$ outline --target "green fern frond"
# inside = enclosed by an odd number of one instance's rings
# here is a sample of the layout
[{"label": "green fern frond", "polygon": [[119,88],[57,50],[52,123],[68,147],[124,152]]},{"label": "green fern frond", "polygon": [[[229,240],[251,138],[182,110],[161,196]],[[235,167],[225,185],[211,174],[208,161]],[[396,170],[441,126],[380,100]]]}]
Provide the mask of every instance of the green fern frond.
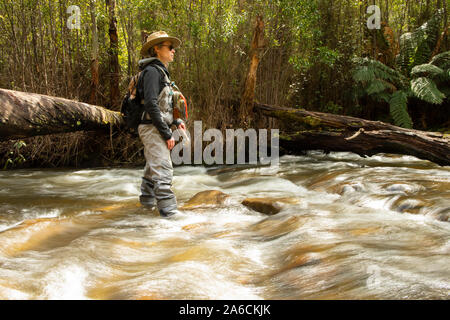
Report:
[{"label": "green fern frond", "polygon": [[355,81],[368,83],[377,79],[383,80],[392,84],[394,89],[399,88],[405,88],[409,86],[409,80],[400,72],[387,66],[379,61],[367,58],[357,58],[353,61],[357,65],[354,69],[353,77]]},{"label": "green fern frond", "polygon": [[377,78],[389,81],[395,81],[395,79],[402,75],[400,74],[395,70],[387,66],[379,61],[371,59],[367,61],[368,65],[372,67],[374,71]]},{"label": "green fern frond", "polygon": [[396,125],[406,128],[412,128],[413,123],[408,113],[407,108],[407,96],[406,92],[400,90],[393,93],[389,101],[390,109],[390,113]]},{"label": "green fern frond", "polygon": [[430,64],[437,66],[444,70],[449,69],[450,69],[450,51],[447,51],[436,55],[431,59]]},{"label": "green fern frond", "polygon": [[434,65],[430,64],[423,64],[414,67],[411,72],[411,76],[416,78],[417,77],[427,77],[434,78],[439,76],[443,74],[444,70]]},{"label": "green fern frond", "polygon": [[411,88],[406,89],[408,90],[403,90],[406,95],[407,98],[411,98],[416,96],[414,94],[411,89]]},{"label": "green fern frond", "polygon": [[400,51],[396,58],[396,63],[399,68],[407,73],[408,71],[408,66],[410,65],[411,61],[416,49],[417,45],[417,37],[411,32],[409,32],[401,35],[399,41],[399,45]]},{"label": "green fern frond", "polygon": [[384,92],[388,87],[384,81],[378,79],[374,79],[376,80],[371,81],[369,85],[366,90],[366,93],[369,95]]},{"label": "green fern frond", "polygon": [[366,83],[375,80],[375,74],[373,70],[367,66],[359,66],[354,70],[353,75],[353,79],[357,82],[361,82]]},{"label": "green fern frond", "polygon": [[429,61],[433,51],[433,49],[428,42],[424,41],[419,46],[415,51],[415,54],[413,58],[412,63],[410,63],[410,69],[415,66],[418,65],[427,63]]},{"label": "green fern frond", "polygon": [[424,77],[420,77],[411,80],[411,89],[414,95],[418,98],[427,102],[434,104],[441,104],[445,96],[436,86],[436,84],[431,79]]},{"label": "green fern frond", "polygon": [[372,60],[368,63],[374,68],[375,76],[378,78],[389,82],[400,88],[406,88],[409,84],[409,82],[407,78],[400,72],[387,66],[379,61],[373,60]]},{"label": "green fern frond", "polygon": [[[434,78],[433,79],[437,85],[441,85],[444,87],[450,87],[450,68],[446,70],[445,70]],[[442,91],[441,88],[440,90]]]}]

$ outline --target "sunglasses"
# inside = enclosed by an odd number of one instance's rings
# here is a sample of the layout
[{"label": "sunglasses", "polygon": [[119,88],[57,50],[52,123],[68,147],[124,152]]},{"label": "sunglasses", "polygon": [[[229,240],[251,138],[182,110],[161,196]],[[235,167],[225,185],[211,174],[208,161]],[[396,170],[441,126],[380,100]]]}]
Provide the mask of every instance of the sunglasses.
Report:
[{"label": "sunglasses", "polygon": [[168,47],[170,51],[176,48],[172,45],[165,45],[163,44],[159,46],[162,46],[160,47],[167,46]]}]

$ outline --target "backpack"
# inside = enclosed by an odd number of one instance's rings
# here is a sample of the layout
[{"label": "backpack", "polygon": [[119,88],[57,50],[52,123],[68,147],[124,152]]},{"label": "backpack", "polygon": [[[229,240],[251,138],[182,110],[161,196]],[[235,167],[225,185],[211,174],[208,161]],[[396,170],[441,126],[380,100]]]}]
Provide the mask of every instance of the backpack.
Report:
[{"label": "backpack", "polygon": [[[137,88],[140,80],[141,82],[141,77],[142,71],[141,71],[132,77],[129,83],[128,89],[122,101],[121,109],[120,111],[124,120],[127,131],[133,135],[138,135],[138,127],[142,120],[144,110],[142,100],[139,96]],[[180,118],[186,122],[188,118],[187,103],[186,99],[174,82],[169,83],[173,89],[173,115],[175,119]],[[160,67],[156,66],[164,76],[165,75],[164,71]]]},{"label": "backpack", "polygon": [[138,135],[137,129],[141,121],[142,115],[144,110],[143,105],[140,98],[138,94],[137,86],[141,78],[142,71],[132,77],[129,83],[128,89],[122,101],[121,109],[120,111],[124,120],[126,129],[130,133],[134,135]]}]

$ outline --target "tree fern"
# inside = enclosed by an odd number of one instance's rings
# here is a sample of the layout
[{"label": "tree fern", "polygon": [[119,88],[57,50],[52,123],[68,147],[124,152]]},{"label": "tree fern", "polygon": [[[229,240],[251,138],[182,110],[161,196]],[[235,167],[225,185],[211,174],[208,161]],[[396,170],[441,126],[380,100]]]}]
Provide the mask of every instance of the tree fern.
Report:
[{"label": "tree fern", "polygon": [[408,128],[412,128],[412,121],[408,113],[407,106],[408,97],[414,96],[426,102],[434,104],[441,104],[450,90],[450,51],[439,54],[430,59],[439,38],[439,30],[443,17],[443,10],[438,10],[429,21],[412,32],[404,34],[400,37],[400,52],[397,56],[396,68],[391,68],[379,61],[367,58],[354,58],[353,80],[361,85],[358,89],[358,93],[363,92],[376,101],[384,101],[390,104],[390,113],[396,125]]},{"label": "tree fern", "polygon": [[444,10],[440,9],[422,26],[424,31],[421,39],[420,40],[414,56],[414,63],[411,67],[429,62],[432,54],[437,44],[439,37],[440,30],[444,15]]},{"label": "tree fern", "polygon": [[426,63],[430,60],[433,51],[436,46],[438,40],[440,27],[444,13],[442,9],[434,14],[431,19],[418,28],[411,32],[403,34],[400,38],[400,52],[397,58],[397,66],[407,75],[414,66]]},{"label": "tree fern", "polygon": [[428,78],[424,77],[420,77],[411,80],[411,89],[413,94],[420,99],[433,104],[441,104],[445,96],[436,86],[434,82]]},{"label": "tree fern", "polygon": [[412,128],[413,123],[408,113],[407,108],[407,94],[404,90],[400,90],[393,93],[389,101],[390,109],[390,113],[396,125],[406,128]]}]

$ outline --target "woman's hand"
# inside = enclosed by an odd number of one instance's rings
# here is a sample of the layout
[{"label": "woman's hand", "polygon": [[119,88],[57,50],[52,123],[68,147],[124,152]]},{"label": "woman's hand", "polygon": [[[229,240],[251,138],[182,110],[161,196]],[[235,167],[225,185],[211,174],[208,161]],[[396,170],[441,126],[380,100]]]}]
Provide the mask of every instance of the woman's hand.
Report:
[{"label": "woman's hand", "polygon": [[[175,141],[173,137],[171,139],[167,140],[166,139],[167,146],[169,150],[173,150],[172,149],[175,145]],[[177,128],[178,129],[186,130],[186,127],[184,123],[182,123],[178,125]]]},{"label": "woman's hand", "polygon": [[175,145],[175,141],[173,137],[171,139],[167,140],[166,139],[167,146],[169,150],[173,150],[172,149]]}]

